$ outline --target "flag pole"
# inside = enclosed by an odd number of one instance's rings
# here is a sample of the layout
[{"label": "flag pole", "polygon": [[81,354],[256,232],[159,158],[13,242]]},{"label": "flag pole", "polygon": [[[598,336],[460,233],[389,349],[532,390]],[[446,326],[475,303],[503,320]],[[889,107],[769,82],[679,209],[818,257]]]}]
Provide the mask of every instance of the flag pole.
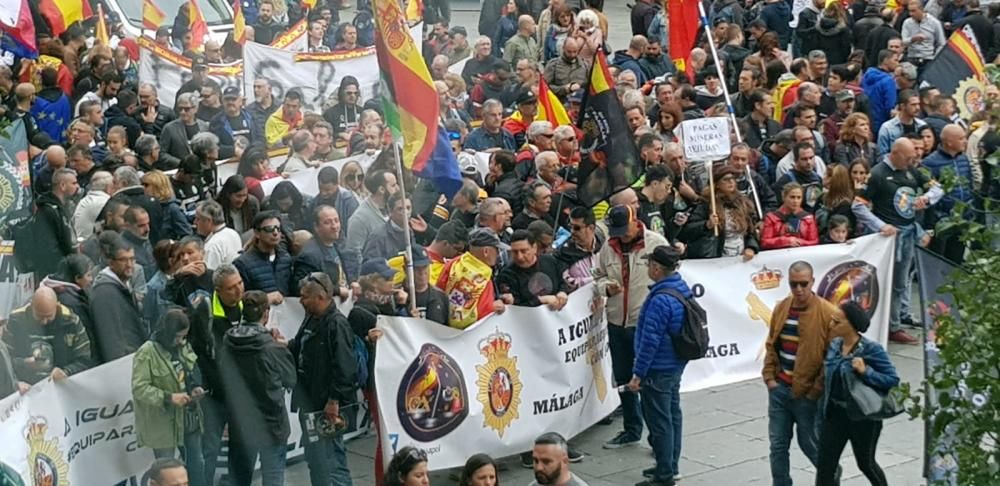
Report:
[{"label": "flag pole", "polygon": [[[733,127],[738,143],[742,143],[743,140],[737,120],[731,98],[718,54],[712,34],[711,26],[705,10],[704,3],[699,1],[698,3],[700,18],[709,42],[708,42],[723,92],[727,106],[729,117]],[[748,164],[745,168],[746,176],[752,193],[755,206],[759,219],[763,221],[763,212],[758,193],[753,180],[751,170]]]},{"label": "flag pole", "polygon": [[[408,213],[404,231],[406,246],[405,254],[406,276],[410,304],[409,309],[411,317],[420,317],[416,315],[416,296],[414,276],[413,255],[411,232],[409,221],[410,216]],[[396,168],[396,174],[398,185],[404,204],[407,197],[403,180],[403,166],[399,155],[400,151],[396,143],[395,135],[393,138],[393,143],[391,147],[393,151]]]}]

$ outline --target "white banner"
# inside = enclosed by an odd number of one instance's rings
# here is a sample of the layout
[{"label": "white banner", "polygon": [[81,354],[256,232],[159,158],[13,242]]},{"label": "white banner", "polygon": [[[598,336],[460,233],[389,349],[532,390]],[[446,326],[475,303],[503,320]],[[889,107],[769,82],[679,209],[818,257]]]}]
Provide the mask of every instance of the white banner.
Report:
[{"label": "white banner", "polygon": [[778,302],[791,294],[788,285],[788,266],[796,261],[806,261],[814,267],[815,293],[837,304],[851,300],[858,302],[872,317],[867,336],[883,344],[887,341],[893,265],[894,239],[873,235],[859,238],[848,244],[815,246],[762,252],[744,264],[741,257],[682,261],[680,272],[708,313],[711,347],[706,358],[689,363],[683,375],[681,391],[691,391],[760,377],[763,361],[763,353],[772,311]]},{"label": "white banner", "polygon": [[[0,479],[2,485],[5,473],[14,472],[20,475],[25,484],[80,485],[147,484],[144,475],[153,460],[153,450],[137,446],[131,390],[132,354],[120,359],[70,377],[59,383],[47,379],[35,385],[23,396],[15,394],[0,401]],[[276,327],[289,339],[294,337],[304,317],[304,311],[297,298],[288,298],[283,304],[272,308],[270,325]],[[359,390],[357,412],[348,417],[351,423],[344,437],[348,440],[366,434],[370,427],[370,414]],[[301,431],[296,413],[290,413],[289,459],[300,456],[304,453],[300,443]],[[350,312],[353,303],[349,301],[337,306],[345,315]],[[225,473],[225,459],[220,459],[220,475]],[[290,396],[289,392],[286,396],[286,407]]]},{"label": "white banner", "polygon": [[573,293],[564,309],[555,313],[547,308],[509,307],[504,314],[491,316],[463,331],[424,320],[380,316],[378,327],[384,331],[376,355],[376,384],[386,464],[397,449],[411,444],[426,450],[431,457],[430,468],[441,469],[462,466],[471,452],[483,452],[498,457],[526,451],[541,431],[555,431],[571,438],[612,412],[620,402],[614,387],[604,310],[596,314],[590,310],[592,292],[589,287]]}]

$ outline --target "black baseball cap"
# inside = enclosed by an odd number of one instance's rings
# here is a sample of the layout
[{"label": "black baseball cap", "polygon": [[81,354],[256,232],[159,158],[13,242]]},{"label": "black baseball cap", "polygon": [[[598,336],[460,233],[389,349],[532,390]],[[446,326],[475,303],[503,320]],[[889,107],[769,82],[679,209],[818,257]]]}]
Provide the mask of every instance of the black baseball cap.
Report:
[{"label": "black baseball cap", "polygon": [[202,55],[197,55],[192,58],[192,69],[207,69],[208,65],[207,58]]},{"label": "black baseball cap", "polygon": [[431,262],[423,246],[418,245],[414,245],[412,249],[413,265],[415,267],[422,267],[429,266]]},{"label": "black baseball cap", "polygon": [[235,86],[230,86],[224,89],[222,98],[239,98],[241,95],[240,89]]},{"label": "black baseball cap", "polygon": [[653,251],[641,257],[641,258],[650,260],[659,264],[666,268],[671,269],[675,268],[683,255],[676,248],[666,245],[660,245],[653,249]]},{"label": "black baseball cap", "polygon": [[609,236],[613,238],[622,236],[626,234],[631,224],[636,218],[636,212],[631,206],[619,205],[612,208],[607,217],[608,230]]}]

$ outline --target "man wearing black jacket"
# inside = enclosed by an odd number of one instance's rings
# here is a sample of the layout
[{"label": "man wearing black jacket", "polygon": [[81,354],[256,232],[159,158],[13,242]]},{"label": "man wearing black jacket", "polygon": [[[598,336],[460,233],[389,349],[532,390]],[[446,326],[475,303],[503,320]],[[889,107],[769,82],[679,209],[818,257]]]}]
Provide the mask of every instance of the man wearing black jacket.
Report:
[{"label": "man wearing black jacket", "polygon": [[230,433],[230,472],[236,484],[251,484],[254,466],[259,453],[263,486],[283,486],[286,461],[286,446],[290,430],[284,398],[286,389],[294,387],[296,380],[296,368],[286,339],[273,329],[269,331],[264,326],[269,316],[269,303],[266,293],[250,290],[242,299],[243,321],[239,326],[228,329],[223,340],[221,370],[224,376],[226,403],[231,416]]},{"label": "man wearing black jacket", "polygon": [[102,253],[107,265],[97,276],[91,289],[90,307],[95,326],[95,344],[99,363],[106,363],[135,352],[149,337],[149,329],[140,312],[139,305],[127,283],[132,278],[135,267],[135,251],[119,236],[113,235],[108,237],[102,237]]},{"label": "man wearing black jacket", "polygon": [[76,194],[79,188],[76,174],[72,169],[62,168],[55,171],[52,178],[52,190],[37,197],[35,203],[37,207],[36,220],[32,234],[33,243],[43,246],[34,252],[35,257],[33,262],[37,281],[54,272],[62,258],[74,252],[76,243],[71,221],[71,213],[67,207],[68,199]]},{"label": "man wearing black jacket", "polygon": [[337,308],[332,299],[333,283],[325,273],[315,273],[307,275],[301,286],[301,303],[306,312],[305,320],[289,346],[297,366],[298,377],[292,396],[292,408],[298,412],[303,432],[303,440],[312,486],[335,484],[351,484],[342,434],[333,436],[324,432],[326,423],[336,426],[340,422],[341,408],[355,401],[357,388],[357,362],[353,346],[354,337],[347,319]]}]

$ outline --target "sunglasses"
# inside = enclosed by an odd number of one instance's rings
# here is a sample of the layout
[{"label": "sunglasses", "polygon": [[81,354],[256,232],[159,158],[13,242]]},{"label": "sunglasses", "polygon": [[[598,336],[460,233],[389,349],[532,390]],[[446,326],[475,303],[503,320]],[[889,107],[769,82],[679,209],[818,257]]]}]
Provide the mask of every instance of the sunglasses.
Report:
[{"label": "sunglasses", "polygon": [[179,111],[186,112],[194,109],[194,107],[190,106],[178,106],[177,108]]},{"label": "sunglasses", "polygon": [[304,280],[308,282],[316,283],[318,285],[323,289],[325,293],[329,295],[331,293],[330,290],[322,280],[320,276],[325,275],[318,272],[314,272],[307,275]]},{"label": "sunglasses", "polygon": [[363,180],[364,175],[359,173],[357,174],[348,174],[343,178],[347,181],[359,181]]},{"label": "sunglasses", "polygon": [[258,231],[265,233],[276,233],[280,232],[282,226],[278,225],[268,225],[270,226],[265,226],[261,227]]},{"label": "sunglasses", "polygon": [[790,286],[793,288],[807,288],[811,285],[809,281],[789,281]]},{"label": "sunglasses", "polygon": [[584,225],[571,225],[571,230],[575,232],[579,231],[583,231],[588,226]]}]

